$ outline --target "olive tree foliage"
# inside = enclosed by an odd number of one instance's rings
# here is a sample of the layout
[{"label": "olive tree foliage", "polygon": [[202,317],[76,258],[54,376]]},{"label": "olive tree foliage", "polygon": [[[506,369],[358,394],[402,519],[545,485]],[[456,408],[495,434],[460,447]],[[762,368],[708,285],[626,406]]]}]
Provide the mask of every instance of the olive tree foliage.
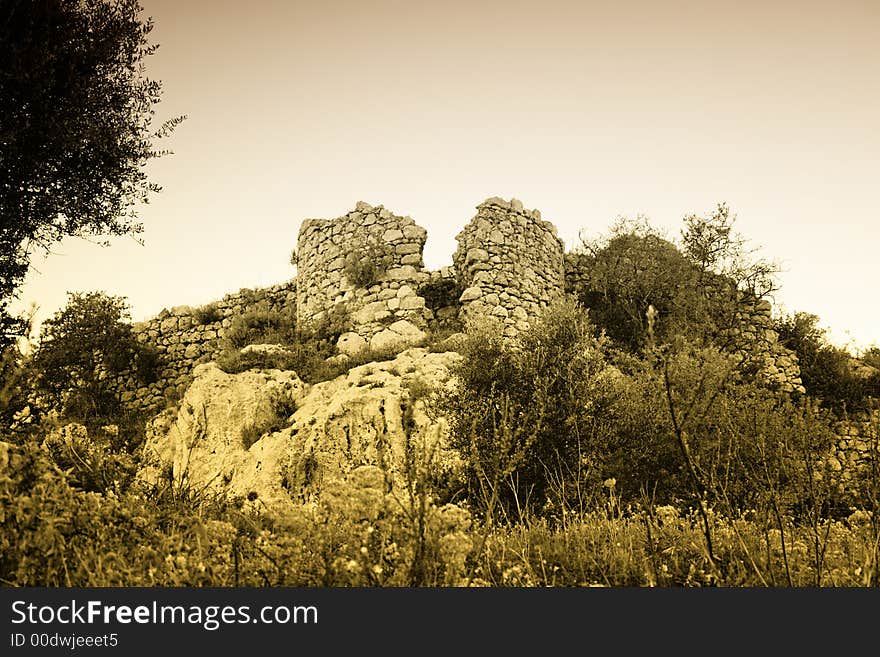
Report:
[{"label": "olive tree foliage", "polygon": [[687,215],[678,240],[668,237],[643,217],[617,220],[606,236],[595,239],[581,238],[581,245],[569,256],[571,268],[580,273],[571,282],[579,301],[590,309],[593,320],[616,342],[635,352],[655,344],[668,342],[677,336],[700,340],[717,340],[735,326],[738,304],[745,297],[764,298],[776,289],[777,266],[756,257],[745,239],[734,230],[734,217],[726,204],[720,204],[707,216]]},{"label": "olive tree foliage", "polygon": [[116,421],[122,412],[118,388],[113,384],[117,374],[128,373],[143,382],[155,381],[157,357],[153,350],[137,341],[128,322],[129,312],[125,298],[109,296],[102,292],[70,293],[68,304],[42,325],[38,344],[33,356],[34,382],[36,390],[50,408],[57,410],[67,419],[81,421],[89,425]]},{"label": "olive tree foliage", "polygon": [[69,236],[100,238],[104,236],[134,235],[143,231],[133,209],[161,188],[147,179],[143,165],[168,151],[155,150],[154,142],[170,133],[185,117],[175,117],[157,128],[153,124],[156,103],[160,100],[161,83],[146,77],[144,60],[158,48],[147,40],[154,24],[140,17],[142,8],[136,0],[1,0],[0,5],[0,349],[22,333],[24,322],[10,315],[9,307],[28,271],[34,251],[48,252],[52,245]]}]

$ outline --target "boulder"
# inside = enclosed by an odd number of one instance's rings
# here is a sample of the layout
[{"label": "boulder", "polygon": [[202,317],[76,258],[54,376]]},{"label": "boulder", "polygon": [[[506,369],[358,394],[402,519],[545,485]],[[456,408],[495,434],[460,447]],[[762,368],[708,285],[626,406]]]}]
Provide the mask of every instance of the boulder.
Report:
[{"label": "boulder", "polygon": [[337,348],[340,353],[345,355],[352,356],[363,350],[367,345],[366,339],[354,332],[346,332],[341,335],[337,342]]},{"label": "boulder", "polygon": [[420,344],[427,339],[427,334],[412,323],[406,320],[399,320],[373,336],[370,341],[370,348],[375,351],[381,351],[400,348],[401,349],[411,346]]},{"label": "boulder", "polygon": [[[185,394],[178,413],[161,413],[149,426],[146,451],[156,458],[155,468],[142,474],[148,479],[170,465],[175,479],[196,487],[249,498],[261,508],[281,513],[321,490],[323,483],[344,477],[361,466],[380,466],[390,483],[400,483],[409,448],[419,444],[437,454],[442,468],[459,468],[462,462],[446,443],[448,432],[445,420],[426,413],[424,392],[451,384],[449,368],[461,358],[456,352],[430,353],[421,347],[403,351],[394,360],[361,365],[332,380],[305,387],[293,372],[274,370],[225,374],[212,364],[196,367],[194,381]],[[286,411],[295,407],[291,415],[279,415],[279,407]],[[242,439],[244,434],[255,440],[248,446]]]}]

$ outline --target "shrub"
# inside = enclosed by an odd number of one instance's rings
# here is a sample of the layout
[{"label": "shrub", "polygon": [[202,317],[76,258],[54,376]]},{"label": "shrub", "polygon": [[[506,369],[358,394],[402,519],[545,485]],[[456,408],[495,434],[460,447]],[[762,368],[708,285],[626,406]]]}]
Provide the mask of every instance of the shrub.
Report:
[{"label": "shrub", "polygon": [[35,418],[28,398],[30,390],[30,382],[33,377],[31,361],[16,345],[10,345],[0,351],[0,426],[4,427],[11,431],[17,432],[25,429]]},{"label": "shrub", "polygon": [[828,339],[826,331],[818,325],[819,319],[816,315],[800,312],[787,316],[782,316],[775,321],[774,328],[779,333],[779,341],[798,355],[802,382],[808,394],[819,398],[823,405],[841,417],[844,413],[865,411],[870,408],[870,397],[880,397],[880,371],[863,376],[856,371],[854,358],[846,349],[834,346]]},{"label": "shrub", "polygon": [[461,450],[467,460],[470,500],[490,513],[497,503],[512,518],[526,510],[539,510],[555,496],[579,495],[600,481],[606,406],[613,383],[608,376],[604,352],[607,346],[605,338],[598,336],[585,311],[570,299],[552,306],[533,327],[521,335],[517,344],[507,344],[492,327],[472,330],[462,349],[463,361],[454,371],[459,385],[441,398],[440,407],[449,414],[452,445]]},{"label": "shrub", "polygon": [[211,324],[223,320],[223,314],[216,302],[214,302],[195,309],[193,316],[196,322],[201,325]]},{"label": "shrub", "polygon": [[126,300],[122,297],[111,297],[102,292],[71,293],[67,306],[44,322],[33,360],[36,390],[66,418],[83,422],[90,426],[112,423],[123,411],[114,381],[117,376],[132,373],[138,381],[145,383],[157,380],[158,354],[153,348],[138,341],[132,332]]},{"label": "shrub", "polygon": [[371,362],[376,362],[394,359],[398,353],[394,349],[380,350],[365,349],[352,357],[344,357],[337,360],[327,360],[336,354],[325,342],[314,340],[285,345],[284,351],[275,353],[255,352],[243,353],[239,350],[230,348],[223,351],[216,361],[218,367],[225,372],[233,374],[252,369],[275,369],[295,371],[303,381],[312,384],[333,379],[353,368]]},{"label": "shrub", "polygon": [[44,441],[43,445],[54,464],[67,473],[68,483],[75,488],[88,492],[121,492],[127,489],[134,479],[137,465],[130,453],[118,450],[113,444],[119,442],[118,427],[106,427],[104,431],[96,430],[88,431],[83,425],[69,424],[50,432]]},{"label": "shrub", "polygon": [[580,302],[590,309],[592,320],[616,342],[634,352],[641,350],[649,342],[647,310],[651,304],[658,314],[654,326],[654,338],[658,343],[705,325],[709,316],[706,301],[698,288],[699,270],[677,247],[645,222],[621,221],[613,227],[608,238],[591,242],[584,241],[579,252],[571,256],[578,270],[586,274],[574,290]]},{"label": "shrub", "polygon": [[378,236],[372,235],[355,241],[351,246],[351,250],[346,254],[343,271],[349,283],[360,288],[367,287],[378,281],[391,266],[394,262],[394,256],[390,246]]},{"label": "shrub", "polygon": [[[581,302],[590,309],[593,321],[621,346],[635,353],[650,345],[666,343],[679,336],[694,340],[726,340],[728,330],[738,328],[740,296],[759,300],[774,290],[776,266],[753,257],[744,240],[733,231],[734,218],[725,204],[721,204],[707,217],[692,215],[685,217],[681,240],[677,243],[667,239],[644,218],[633,220],[622,219],[613,225],[608,236],[594,241],[583,239],[579,250],[567,256],[572,290]],[[650,306],[655,311],[652,319],[647,316]]]},{"label": "shrub", "polygon": [[293,342],[296,338],[297,327],[295,313],[291,311],[281,312],[271,310],[268,304],[264,302],[244,313],[233,318],[225,334],[226,340],[234,347],[240,348],[250,344],[272,343],[283,344]]},{"label": "shrub", "polygon": [[241,438],[242,446],[247,450],[264,435],[278,431],[288,425],[290,416],[296,411],[296,405],[294,400],[286,395],[278,393],[270,401],[271,407],[268,414],[263,418],[261,422],[248,424],[242,429]]}]

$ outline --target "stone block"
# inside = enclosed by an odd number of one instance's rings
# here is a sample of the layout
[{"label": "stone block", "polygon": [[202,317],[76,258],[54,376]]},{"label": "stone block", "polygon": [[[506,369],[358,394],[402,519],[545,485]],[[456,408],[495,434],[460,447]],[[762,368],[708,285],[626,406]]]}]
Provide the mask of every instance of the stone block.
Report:
[{"label": "stone block", "polygon": [[340,353],[352,356],[363,350],[368,345],[365,339],[357,333],[353,332],[346,332],[341,335],[337,342],[337,348]]},{"label": "stone block", "polygon": [[483,296],[483,290],[477,286],[467,288],[463,291],[459,299],[460,303],[465,303],[473,301]]}]

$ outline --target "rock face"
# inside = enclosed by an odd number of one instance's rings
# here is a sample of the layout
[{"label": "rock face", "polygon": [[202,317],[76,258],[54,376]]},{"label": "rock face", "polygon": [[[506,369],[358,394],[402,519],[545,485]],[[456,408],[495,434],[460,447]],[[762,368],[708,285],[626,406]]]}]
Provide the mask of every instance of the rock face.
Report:
[{"label": "rock face", "polygon": [[196,367],[195,380],[186,393],[176,417],[158,416],[148,431],[147,450],[157,457],[157,466],[142,475],[155,478],[158,468],[171,466],[175,479],[193,486],[256,499],[254,503],[280,511],[317,493],[324,480],[340,478],[361,465],[381,466],[391,481],[400,481],[408,449],[417,448],[438,455],[440,467],[456,467],[457,457],[445,447],[446,427],[444,420],[430,418],[420,395],[449,381],[449,367],[460,358],[456,353],[429,353],[424,349],[405,350],[393,360],[360,366],[333,380],[307,387],[293,372],[274,370],[250,371],[230,376],[211,364]]},{"label": "rock face", "polygon": [[[175,418],[161,413],[147,428],[146,454],[156,457],[158,463],[152,467],[163,469],[170,466],[175,481],[187,483],[198,488],[227,489],[235,476],[252,468],[254,463],[248,449],[263,433],[278,429],[287,424],[295,402],[304,394],[305,386],[294,372],[276,370],[248,371],[233,375],[224,373],[213,362],[195,367],[193,384],[186,391]],[[156,476],[156,470],[143,473],[148,478]]]}]

